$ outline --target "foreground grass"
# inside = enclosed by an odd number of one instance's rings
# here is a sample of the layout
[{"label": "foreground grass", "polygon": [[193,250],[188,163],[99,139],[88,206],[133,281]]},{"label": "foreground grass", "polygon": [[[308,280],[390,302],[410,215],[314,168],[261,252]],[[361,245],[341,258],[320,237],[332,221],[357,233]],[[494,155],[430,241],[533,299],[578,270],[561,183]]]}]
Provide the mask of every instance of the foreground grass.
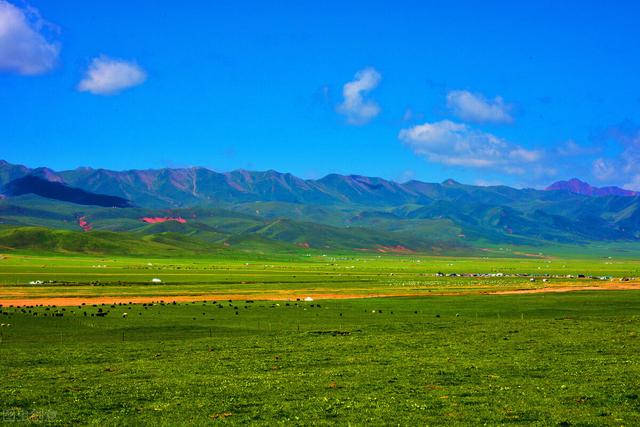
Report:
[{"label": "foreground grass", "polygon": [[[206,424],[214,422],[273,424],[487,424],[640,425],[640,293],[620,291],[538,295],[430,297],[279,303],[234,301],[181,304],[48,308],[19,309],[4,307],[2,338],[0,345],[0,412],[20,420],[41,418],[53,424],[134,424],[155,425]],[[99,310],[110,312],[106,317],[95,317]]]}]

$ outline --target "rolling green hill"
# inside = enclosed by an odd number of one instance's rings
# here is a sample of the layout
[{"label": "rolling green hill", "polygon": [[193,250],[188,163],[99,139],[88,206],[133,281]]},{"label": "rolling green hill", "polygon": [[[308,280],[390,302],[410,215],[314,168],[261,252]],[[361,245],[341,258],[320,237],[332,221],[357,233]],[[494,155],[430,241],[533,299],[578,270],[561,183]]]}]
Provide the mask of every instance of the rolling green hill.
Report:
[{"label": "rolling green hill", "polygon": [[[546,191],[498,186],[485,187],[465,185],[451,180],[438,184],[411,181],[401,184],[379,178],[356,176],[330,175],[318,180],[306,180],[273,171],[261,172],[239,171],[220,173],[203,168],[118,171],[85,168],[60,172],[44,168],[33,169],[0,161],[0,186],[11,188],[10,183],[30,175],[66,185],[71,192],[78,187],[91,201],[94,194],[121,197],[133,207],[113,208],[66,202],[47,194],[43,197],[25,192],[17,196],[8,193],[0,202],[0,226],[4,229],[34,227],[81,232],[83,228],[97,232],[119,233],[109,237],[101,236],[94,246],[105,248],[122,233],[123,242],[132,239],[149,245],[155,243],[197,252],[209,247],[228,248],[235,244],[269,246],[280,251],[281,247],[326,250],[360,250],[375,251],[395,247],[421,252],[473,251],[503,245],[538,248],[554,245],[572,245],[584,248],[592,244],[619,244],[629,247],[640,243],[640,197],[615,195],[594,197],[563,191]],[[6,247],[29,247],[4,234],[0,243]],[[59,235],[60,242],[50,246],[63,250],[71,245]],[[181,220],[151,223],[155,218],[172,218]],[[76,247],[91,249],[89,241]]]}]

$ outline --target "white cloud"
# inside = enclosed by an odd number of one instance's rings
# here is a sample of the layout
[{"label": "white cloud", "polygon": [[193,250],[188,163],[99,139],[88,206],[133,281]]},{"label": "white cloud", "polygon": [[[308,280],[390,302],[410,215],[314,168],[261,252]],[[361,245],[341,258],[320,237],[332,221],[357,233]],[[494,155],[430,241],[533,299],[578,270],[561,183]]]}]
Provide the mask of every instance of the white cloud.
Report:
[{"label": "white cloud", "polygon": [[373,101],[365,99],[365,95],[378,86],[381,80],[381,75],[373,68],[366,68],[355,73],[355,79],[345,84],[343,88],[343,94],[344,100],[337,108],[338,112],[346,116],[348,123],[359,125],[360,124],[366,124],[380,113],[380,107]]},{"label": "white cloud", "polygon": [[147,76],[145,71],[135,63],[118,59],[113,59],[105,56],[101,56],[93,59],[86,73],[84,78],[78,85],[78,90],[92,93],[98,95],[109,95],[116,94],[125,89],[133,87],[141,84],[145,81]]},{"label": "white cloud", "polygon": [[496,186],[504,185],[501,181],[497,180],[489,180],[481,178],[475,180],[474,185],[485,187],[489,187]]},{"label": "white cloud", "polygon": [[415,179],[415,172],[411,170],[406,170],[404,171],[403,171],[399,178],[398,182],[404,183],[409,181]]},{"label": "white cloud", "polygon": [[447,98],[447,105],[454,115],[463,120],[472,122],[485,123],[510,123],[514,121],[510,114],[511,106],[504,103],[502,97],[496,97],[492,100],[487,100],[483,95],[461,90],[456,90],[448,93]]},{"label": "white cloud", "polygon": [[633,190],[640,191],[640,138],[637,138],[633,144],[628,146],[621,154],[617,162],[614,162],[614,167],[618,167],[617,172],[625,182],[623,185],[624,188]]},{"label": "white cloud", "polygon": [[618,125],[610,127],[606,132],[604,136],[606,141],[612,141],[616,143],[621,150],[617,155],[612,157],[595,159],[592,165],[592,174],[598,180],[604,183],[621,185],[625,188],[638,191],[640,188],[640,127],[631,122],[624,122]]},{"label": "white cloud", "polygon": [[593,161],[592,168],[592,172],[595,177],[601,181],[606,181],[611,179],[616,176],[617,170],[616,166],[612,160],[602,158],[598,158]]},{"label": "white cloud", "polygon": [[0,71],[12,72],[23,75],[36,75],[44,73],[52,69],[56,63],[60,48],[58,43],[50,42],[43,36],[42,31],[45,24],[39,17],[36,10],[31,8],[21,9],[6,1],[0,0]]},{"label": "white cloud", "polygon": [[624,184],[623,188],[630,190],[636,191],[640,191],[640,174],[636,174],[631,177],[631,181]]},{"label": "white cloud", "polygon": [[559,145],[556,149],[556,153],[560,156],[567,157],[571,157],[586,156],[596,154],[602,150],[598,147],[582,146],[570,139]]},{"label": "white cloud", "polygon": [[400,140],[417,154],[424,157],[430,161],[452,166],[495,169],[511,174],[523,174],[531,167],[542,158],[542,152],[525,148],[508,142],[492,134],[473,129],[464,124],[457,123],[447,120],[415,126],[400,131],[399,136]]}]

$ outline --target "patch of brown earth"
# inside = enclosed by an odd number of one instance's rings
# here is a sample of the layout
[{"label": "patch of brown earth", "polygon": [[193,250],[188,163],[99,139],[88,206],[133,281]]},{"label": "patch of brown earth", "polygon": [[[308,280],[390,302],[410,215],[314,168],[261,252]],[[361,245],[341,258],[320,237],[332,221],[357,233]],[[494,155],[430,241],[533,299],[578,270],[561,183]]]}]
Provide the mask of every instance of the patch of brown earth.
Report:
[{"label": "patch of brown earth", "polygon": [[389,252],[392,253],[412,253],[416,252],[412,250],[401,245],[391,246],[377,245],[376,248],[378,252],[385,253]]},{"label": "patch of brown earth", "polygon": [[87,217],[85,216],[80,216],[82,217],[78,218],[78,225],[86,232],[90,231],[92,230],[92,226],[88,221]]},{"label": "patch of brown earth", "polygon": [[310,297],[314,300],[377,298],[398,297],[458,296],[471,295],[504,295],[550,293],[557,293],[577,291],[591,291],[640,290],[640,282],[610,283],[596,284],[592,286],[552,286],[530,289],[459,291],[444,291],[413,293],[365,293],[359,294],[337,293],[304,293],[297,294],[285,292],[266,294],[225,294],[150,296],[127,297],[123,296],[81,297],[38,297],[0,298],[0,305],[17,307],[38,305],[49,306],[71,306],[101,304],[125,304],[129,303],[138,304],[144,303],[171,302],[217,301],[232,300],[292,301],[301,300]]},{"label": "patch of brown earth", "polygon": [[577,291],[602,290],[640,290],[640,283],[630,282],[625,283],[608,283],[601,285],[600,284],[591,286],[554,286],[530,289],[522,289],[498,291],[489,291],[484,293],[499,295],[518,294],[552,293],[557,293]]}]

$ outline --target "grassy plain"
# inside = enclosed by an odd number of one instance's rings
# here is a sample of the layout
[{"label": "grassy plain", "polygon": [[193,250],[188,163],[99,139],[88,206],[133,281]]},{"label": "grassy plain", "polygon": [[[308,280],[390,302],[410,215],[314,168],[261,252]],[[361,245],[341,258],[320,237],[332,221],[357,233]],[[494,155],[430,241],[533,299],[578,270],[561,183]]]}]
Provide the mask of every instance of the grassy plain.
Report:
[{"label": "grassy plain", "polygon": [[[9,254],[0,259],[0,294],[3,301],[0,352],[0,415],[7,421],[105,425],[164,425],[225,423],[290,424],[441,424],[640,425],[640,293],[635,291],[593,291],[520,295],[493,295],[480,292],[571,285],[606,285],[609,281],[549,277],[548,282],[530,282],[528,277],[437,277],[435,273],[486,273],[639,277],[640,263],[632,260],[598,259],[589,260],[520,258],[502,259],[353,255],[284,255],[238,259],[162,259],[43,256]],[[203,299],[186,303],[80,305],[88,297],[123,298],[138,296],[160,297],[186,295]],[[62,307],[10,307],[6,300],[52,296],[79,297],[77,305]],[[407,295],[388,298],[366,298],[295,301],[306,296],[321,294],[343,296]],[[260,301],[275,294],[284,301]],[[162,278],[163,284],[151,284],[153,277]],[[235,294],[233,302],[219,297]],[[29,285],[39,279],[46,283]]]},{"label": "grassy plain", "polygon": [[[4,415],[41,417],[56,424],[206,424],[212,421],[235,422],[322,424],[331,422],[359,424],[525,424],[636,425],[640,422],[640,312],[640,295],[634,292],[586,292],[561,294],[367,299],[288,303],[234,301],[143,306],[132,306],[32,309],[32,313],[5,308],[11,328],[4,328],[0,348],[1,402]],[[99,309],[110,311],[106,317],[95,317]],[[65,317],[51,317],[56,310]]]},{"label": "grassy plain", "polygon": [[[188,259],[61,256],[35,256],[9,254],[0,259],[0,301],[8,305],[10,299],[27,298],[72,297],[84,298],[97,297],[124,299],[137,296],[154,297],[200,296],[209,297],[232,295],[256,299],[273,297],[292,298],[314,295],[337,296],[417,295],[448,292],[473,292],[518,289],[533,289],[558,285],[601,285],[603,281],[561,277],[571,275],[629,277],[640,277],[640,261],[625,259],[570,259],[525,257],[515,258],[467,258],[357,254],[330,255],[322,254],[296,254],[238,258],[205,257]],[[437,272],[445,274],[505,274],[501,277],[436,277]],[[514,276],[523,273],[538,276],[538,280],[530,283],[530,277]],[[154,278],[162,280],[161,285],[150,282]],[[543,284],[542,275],[557,276],[548,278]],[[40,281],[45,283],[31,284]]]}]

